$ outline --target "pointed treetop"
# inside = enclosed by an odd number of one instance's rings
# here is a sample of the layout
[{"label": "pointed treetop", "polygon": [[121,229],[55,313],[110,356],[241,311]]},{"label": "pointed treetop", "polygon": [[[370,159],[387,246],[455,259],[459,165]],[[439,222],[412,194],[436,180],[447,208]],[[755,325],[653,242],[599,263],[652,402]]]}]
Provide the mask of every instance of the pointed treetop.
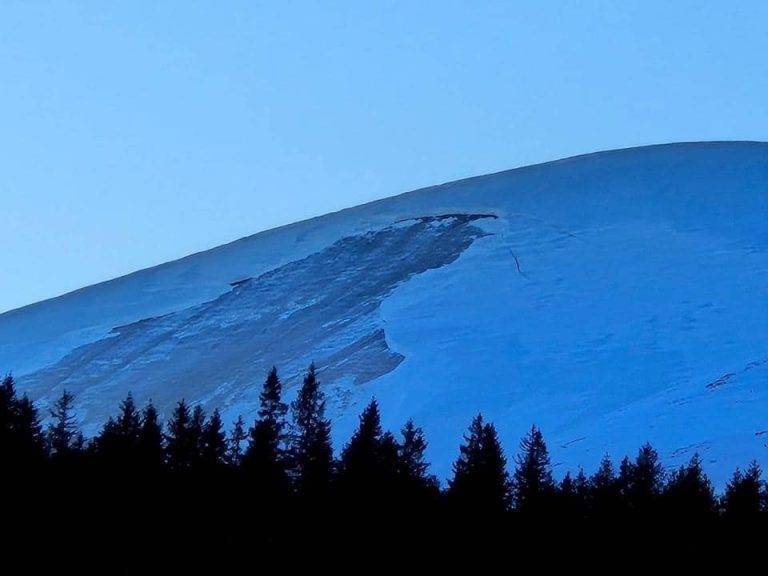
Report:
[{"label": "pointed treetop", "polygon": [[282,385],[278,375],[276,367],[273,366],[268,374],[260,394],[260,407],[258,413],[259,418],[263,420],[270,420],[275,422],[279,422],[283,420],[287,412],[287,405],[281,401],[282,389]]}]

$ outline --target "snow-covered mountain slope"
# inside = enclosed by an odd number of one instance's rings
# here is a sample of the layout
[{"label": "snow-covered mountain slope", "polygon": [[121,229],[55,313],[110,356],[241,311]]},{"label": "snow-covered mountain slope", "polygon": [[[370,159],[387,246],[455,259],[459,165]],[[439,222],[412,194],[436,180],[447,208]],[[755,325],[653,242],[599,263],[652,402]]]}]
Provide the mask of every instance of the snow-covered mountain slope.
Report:
[{"label": "snow-covered mountain slope", "polygon": [[374,394],[382,406],[385,424],[394,429],[410,416],[427,431],[435,472],[446,475],[467,424],[478,410],[496,423],[509,454],[532,422],[542,427],[559,469],[594,468],[605,451],[618,458],[648,440],[655,444],[669,465],[679,464],[698,450],[719,486],[734,467],[754,458],[768,462],[768,143],[696,143],[656,146],[592,154],[423,189],[255,235],[218,248],[0,315],[0,370],[14,370],[21,386],[44,404],[67,387],[77,395],[85,430],[92,433],[130,389],[140,402],[150,397],[166,412],[179,397],[222,408],[227,418],[254,416],[258,391],[268,366],[277,364],[292,394],[307,363],[316,361],[328,396],[337,442],[348,436],[363,405]]}]

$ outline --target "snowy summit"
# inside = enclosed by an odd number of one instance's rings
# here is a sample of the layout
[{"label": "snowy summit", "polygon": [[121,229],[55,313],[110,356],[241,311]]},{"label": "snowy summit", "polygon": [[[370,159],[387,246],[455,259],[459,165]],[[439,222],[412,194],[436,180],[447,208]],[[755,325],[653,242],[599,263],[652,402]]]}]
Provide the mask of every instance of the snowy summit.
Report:
[{"label": "snowy summit", "polygon": [[396,429],[409,417],[425,429],[435,473],[445,477],[467,424],[478,411],[495,423],[510,455],[533,422],[544,431],[557,469],[595,469],[604,452],[618,458],[650,440],[670,467],[686,461],[697,451],[717,486],[752,458],[768,463],[768,143],[731,142],[674,144],[597,153],[426,188],[269,231],[175,261],[0,315],[0,371],[13,371],[20,387],[44,406],[66,389],[75,394],[85,432],[93,433],[130,390],[140,404],[150,398],[166,415],[179,398],[221,409],[227,421],[255,416],[260,388],[269,366],[277,365],[290,397],[308,364],[314,360],[326,394],[337,440],[347,438],[363,406],[375,395],[387,426]]}]

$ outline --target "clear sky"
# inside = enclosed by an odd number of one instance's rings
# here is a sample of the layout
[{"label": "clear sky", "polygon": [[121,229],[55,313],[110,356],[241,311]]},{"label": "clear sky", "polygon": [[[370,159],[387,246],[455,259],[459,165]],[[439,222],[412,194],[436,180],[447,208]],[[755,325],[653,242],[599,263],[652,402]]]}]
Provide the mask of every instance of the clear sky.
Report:
[{"label": "clear sky", "polygon": [[413,2],[235,2],[34,2],[6,0],[0,6],[0,312],[214,246],[268,228],[427,185],[596,150],[673,141],[736,139],[768,140],[768,2],[647,1]]}]

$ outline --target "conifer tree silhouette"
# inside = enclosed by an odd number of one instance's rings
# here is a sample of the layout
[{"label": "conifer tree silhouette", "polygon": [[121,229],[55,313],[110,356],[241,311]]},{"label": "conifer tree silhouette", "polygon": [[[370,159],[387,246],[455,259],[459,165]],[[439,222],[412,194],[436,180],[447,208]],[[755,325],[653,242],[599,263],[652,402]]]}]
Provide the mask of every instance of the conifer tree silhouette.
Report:
[{"label": "conifer tree silhouette", "polygon": [[378,404],[374,398],[366,407],[359,418],[358,428],[342,451],[339,469],[339,485],[347,502],[354,506],[364,504],[369,506],[374,505],[389,506],[393,499],[396,488],[395,484],[398,470],[398,444],[391,434],[382,432]]},{"label": "conifer tree silhouette", "polygon": [[13,376],[7,375],[0,384],[0,458],[4,463],[8,474],[30,474],[36,471],[45,460],[45,441],[37,410],[33,404],[26,395],[19,398],[16,392]]},{"label": "conifer tree silhouette", "polygon": [[369,481],[377,471],[377,454],[382,434],[379,411],[377,402],[374,398],[365,408],[359,418],[359,424],[348,443],[343,449],[340,463],[341,473],[353,480]]},{"label": "conifer tree silhouette", "polygon": [[284,440],[285,417],[287,413],[288,407],[282,400],[282,384],[278,375],[277,368],[273,366],[269,372],[260,395],[260,408],[258,414],[260,419],[267,421],[275,428],[276,432],[275,436],[278,437],[280,441]]},{"label": "conifer tree silhouette", "polygon": [[[616,476],[611,458],[606,454],[602,459],[598,469],[590,480],[590,493],[588,503],[590,514],[594,517],[600,519],[618,518],[622,511],[622,497],[620,484]],[[627,469],[630,463],[626,458],[623,463],[623,469]]]},{"label": "conifer tree silhouette", "polygon": [[630,497],[630,488],[633,481],[634,469],[634,465],[628,456],[624,456],[619,465],[618,474],[616,478],[616,485],[619,491],[621,504],[624,509],[623,512],[627,512],[631,508]]},{"label": "conifer tree silhouette", "polygon": [[306,500],[319,502],[328,496],[332,478],[334,465],[330,434],[330,421],[325,418],[325,397],[319,387],[314,364],[311,364],[296,398],[291,407],[293,416],[294,432],[292,438],[292,463],[298,494]]},{"label": "conifer tree silhouette", "polygon": [[664,490],[664,511],[674,519],[689,522],[698,522],[712,520],[716,512],[717,504],[712,485],[702,468],[701,458],[696,453],[688,463],[673,472]]},{"label": "conifer tree silhouette", "polygon": [[14,434],[15,432],[17,451],[16,455],[18,467],[30,467],[34,470],[42,464],[46,456],[45,449],[45,440],[37,410],[32,401],[25,395],[16,401]]},{"label": "conifer tree silhouette", "polygon": [[643,516],[649,516],[658,512],[658,502],[664,486],[665,473],[656,451],[649,443],[645,443],[640,449],[634,463],[628,465],[625,460],[622,464],[622,470],[619,477],[623,482],[623,488],[629,509]]},{"label": "conifer tree silhouette", "polygon": [[138,435],[137,448],[137,459],[139,467],[146,473],[156,473],[160,471],[165,463],[164,442],[161,423],[157,411],[151,401],[150,401],[142,412],[141,421],[141,427]]},{"label": "conifer tree silhouette", "polygon": [[241,415],[237,420],[233,426],[227,441],[227,447],[226,460],[229,465],[236,468],[241,465],[243,454],[243,442],[247,441],[248,435],[245,429],[245,423]]},{"label": "conifer tree silhouette", "polygon": [[498,439],[496,431],[492,424],[483,422],[482,415],[478,414],[473,420],[465,437],[465,442],[460,447],[460,455],[453,467],[453,477],[449,482],[448,497],[454,508],[461,513],[470,513],[484,515],[498,515],[508,510],[509,498],[509,480],[506,470],[506,459]]},{"label": "conifer tree silhouette", "polygon": [[181,400],[174,410],[168,425],[168,431],[165,437],[168,466],[171,471],[176,472],[188,471],[194,465],[197,455],[199,433],[193,429],[192,417],[185,401]]},{"label": "conifer tree silhouette", "polygon": [[36,408],[30,399],[25,395],[19,398],[13,377],[9,373],[0,384],[0,457],[6,464],[5,470],[14,474],[31,472],[44,462],[45,454],[45,441]]},{"label": "conifer tree silhouette", "polygon": [[192,467],[202,463],[203,442],[204,444],[203,435],[205,429],[206,417],[205,411],[199,403],[193,409],[189,427],[190,437],[190,443],[192,447]]},{"label": "conifer tree silhouette", "polygon": [[590,516],[591,484],[584,471],[580,466],[579,470],[574,481],[574,485],[576,498],[576,516],[580,521]]},{"label": "conifer tree silhouette", "polygon": [[83,449],[83,437],[79,431],[73,411],[75,397],[65,389],[50,411],[51,416],[53,420],[48,429],[48,442],[52,456],[57,459],[64,459]]},{"label": "conifer tree silhouette", "polygon": [[258,483],[257,488],[264,498],[284,496],[289,486],[287,470],[288,460],[286,449],[286,421],[287,406],[282,400],[282,383],[274,366],[268,374],[260,394],[260,407],[258,413],[258,418],[249,431],[249,445],[243,457],[243,466],[253,481]]},{"label": "conifer tree silhouette", "polygon": [[10,375],[6,375],[0,384],[0,453],[7,456],[14,447],[14,437],[16,402],[16,394],[13,377]]},{"label": "conifer tree silhouette", "polygon": [[132,395],[129,393],[125,400],[121,403],[119,415],[115,418],[110,417],[99,435],[95,440],[94,445],[97,453],[104,464],[111,469],[124,471],[134,470],[137,464],[139,438],[141,427],[141,416],[136,408]]},{"label": "conifer tree silhouette", "polygon": [[559,517],[570,522],[581,520],[586,516],[586,496],[587,492],[586,487],[587,481],[583,471],[581,469],[575,479],[569,470],[560,482],[558,489],[558,497],[556,503],[557,508],[556,512]]},{"label": "conifer tree silhouette", "polygon": [[737,468],[727,485],[721,500],[724,518],[730,523],[737,523],[743,525],[751,525],[760,520],[766,504],[764,484],[761,479],[761,470],[759,465],[753,461],[747,470],[743,472]]},{"label": "conifer tree silhouette", "polygon": [[117,420],[118,428],[127,441],[134,442],[138,436],[141,424],[141,416],[139,412],[136,408],[132,393],[129,392],[125,400],[121,403],[119,416]]},{"label": "conifer tree silhouette", "polygon": [[408,420],[401,430],[401,440],[398,446],[398,469],[401,480],[401,496],[406,506],[415,507],[419,502],[423,505],[430,505],[434,503],[439,492],[439,483],[436,477],[428,474],[429,464],[426,459],[425,454],[427,443],[422,429],[416,426],[412,420]]},{"label": "conifer tree silhouette", "polygon": [[555,491],[555,485],[552,475],[549,454],[541,432],[535,425],[530,430],[522,440],[520,446],[520,452],[516,458],[516,466],[513,476],[513,489],[515,508],[519,513],[544,515],[550,513]]},{"label": "conifer tree silhouette", "polygon": [[222,467],[224,465],[227,447],[226,436],[223,429],[223,424],[218,409],[215,409],[203,427],[201,442],[201,464],[209,471]]}]

